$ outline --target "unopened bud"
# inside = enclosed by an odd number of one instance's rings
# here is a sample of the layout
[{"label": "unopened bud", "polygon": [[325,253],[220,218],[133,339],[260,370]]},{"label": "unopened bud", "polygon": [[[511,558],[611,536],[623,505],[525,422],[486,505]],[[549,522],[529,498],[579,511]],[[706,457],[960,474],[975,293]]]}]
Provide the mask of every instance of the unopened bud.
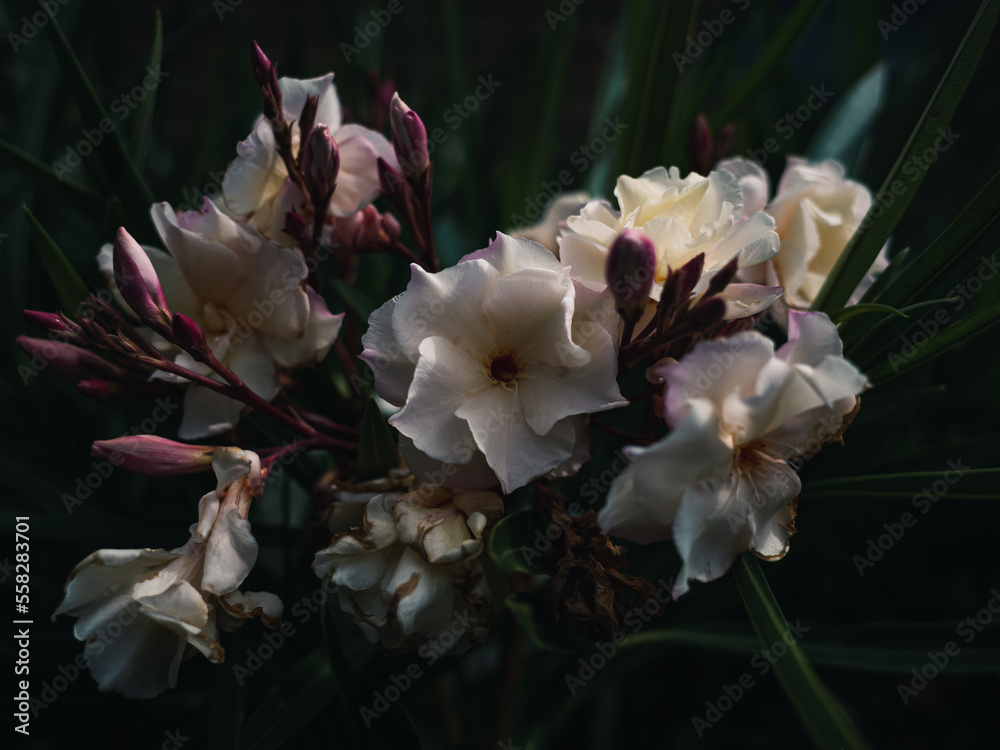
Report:
[{"label": "unopened bud", "polygon": [[705,293],[706,297],[714,296],[722,292],[729,283],[731,283],[738,270],[738,256],[734,256],[727,264],[713,274],[708,283]]},{"label": "unopened bud", "polygon": [[714,163],[715,150],[709,124],[704,114],[699,114],[687,133],[686,142],[686,153],[691,170],[701,174],[707,174]]},{"label": "unopened bud", "polygon": [[98,401],[105,401],[120,396],[123,390],[120,385],[107,380],[95,379],[86,379],[78,382],[77,387],[78,391],[83,395]]},{"label": "unopened bud", "polygon": [[155,328],[169,324],[170,314],[155,270],[146,253],[123,227],[119,229],[113,249],[113,263],[115,280],[119,292],[139,319]]},{"label": "unopened bud", "polygon": [[688,321],[692,328],[697,330],[707,328],[721,322],[725,316],[726,308],[726,304],[721,298],[715,297],[709,297],[701,300],[693,307],[688,317]]},{"label": "unopened bud", "polygon": [[[317,125],[309,133],[305,143],[302,164],[302,170],[306,185],[312,195],[314,202],[327,202],[335,187],[340,165],[339,150],[326,125]],[[326,205],[313,206],[318,213],[325,213]]]},{"label": "unopened bud", "polygon": [[173,316],[172,325],[172,331],[176,341],[179,346],[193,355],[200,361],[209,353],[210,349],[200,328],[191,318],[179,313]]},{"label": "unopened bud", "polygon": [[71,381],[77,381],[89,379],[119,379],[123,373],[119,368],[92,352],[64,342],[20,336],[16,340],[17,345],[31,357],[33,362],[38,361],[40,368],[49,368],[57,375]]},{"label": "unopened bud", "polygon": [[189,445],[153,435],[135,435],[101,441],[94,441],[90,454],[95,457],[109,459],[118,466],[122,466],[128,470],[152,476],[170,476],[211,470],[214,447],[205,445]]},{"label": "unopened bud", "polygon": [[395,240],[401,235],[401,226],[398,220],[391,214],[383,214],[381,218],[381,224],[382,230],[390,240]]},{"label": "unopened bud", "polygon": [[46,333],[68,333],[70,329],[59,315],[60,314],[40,311],[24,310],[22,314],[26,321],[39,330]]},{"label": "unopened bud", "polygon": [[429,165],[429,159],[426,129],[418,115],[408,107],[396,93],[393,97],[390,106],[390,122],[394,149],[403,174],[418,177],[426,171]]},{"label": "unopened bud", "polygon": [[605,268],[606,280],[616,301],[619,312],[626,321],[636,322],[641,315],[654,282],[657,263],[657,257],[655,247],[650,239],[637,230],[627,229],[620,234],[613,243],[608,255]]},{"label": "unopened bud", "polygon": [[299,118],[299,132],[303,136],[310,133],[315,125],[318,105],[318,97],[313,95],[307,95],[306,100]]}]

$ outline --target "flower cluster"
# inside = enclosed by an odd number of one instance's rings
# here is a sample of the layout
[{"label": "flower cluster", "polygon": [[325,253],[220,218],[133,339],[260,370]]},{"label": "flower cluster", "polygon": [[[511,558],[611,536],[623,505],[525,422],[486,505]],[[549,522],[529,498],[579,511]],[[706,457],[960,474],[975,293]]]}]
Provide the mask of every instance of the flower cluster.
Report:
[{"label": "flower cluster", "polygon": [[[636,605],[659,589],[625,572],[627,549],[614,540],[673,544],[683,562],[671,595],[722,576],[744,550],[772,560],[784,556],[795,529],[799,460],[842,438],[868,381],[844,356],[835,323],[808,308],[869,206],[870,194],[835,163],[792,159],[773,200],[761,166],[733,158],[710,167],[731,140],[731,127],[716,145],[690,142],[700,173],[661,167],[616,180],[615,202],[577,193],[557,199],[540,225],[502,234],[443,269],[435,248],[431,203],[433,168],[423,121],[397,94],[382,100],[392,137],[345,119],[332,74],[307,81],[278,77],[276,67],[255,44],[251,60],[263,110],[226,173],[221,198],[180,214],[163,201],[150,207],[158,246],[142,246],[123,228],[97,255],[112,292],[90,296],[76,314],[25,313],[52,341],[22,338],[20,344],[90,396],[103,399],[183,393],[182,440],[221,438],[228,446],[194,445],[150,435],[94,442],[93,453],[157,478],[215,469],[217,488],[203,497],[187,543],[175,549],[98,550],[76,566],[57,613],[78,617],[76,631],[100,688],[148,698],[175,684],[179,662],[197,652],[218,663],[225,657],[219,633],[257,616],[269,628],[279,625],[281,601],[271,594],[240,591],[258,556],[247,516],[267,477],[304,451],[331,453],[336,470],[314,483],[313,570],[370,642],[389,652],[424,649],[448,633],[452,655],[483,643],[511,588],[548,598],[558,621],[594,639],[615,631]],[[547,555],[548,574],[504,579],[505,516],[526,503],[563,531]],[[591,434],[597,429],[620,441],[630,463],[611,483],[601,511],[577,511],[558,488],[591,460]],[[409,282],[364,320],[347,288],[357,284],[360,256],[386,253],[409,261]],[[241,421],[251,410],[272,421],[285,442],[254,446]],[[340,284],[327,284],[318,264],[329,257]],[[627,397],[622,392],[644,378],[644,389]],[[303,372],[320,363],[328,380]],[[640,433],[615,425],[642,424]]]}]

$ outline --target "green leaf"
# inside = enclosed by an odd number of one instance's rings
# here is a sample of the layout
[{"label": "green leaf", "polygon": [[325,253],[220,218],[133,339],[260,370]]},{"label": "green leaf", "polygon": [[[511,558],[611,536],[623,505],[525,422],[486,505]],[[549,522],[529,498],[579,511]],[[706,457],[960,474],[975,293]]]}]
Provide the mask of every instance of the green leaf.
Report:
[{"label": "green leaf", "polygon": [[879,385],[942,354],[954,346],[984,332],[1000,320],[1000,302],[996,302],[988,307],[968,317],[916,346],[912,347],[913,351],[898,353],[890,352],[885,361],[867,371],[868,379],[875,385]]},{"label": "green leaf", "polygon": [[356,313],[360,319],[367,320],[376,307],[364,293],[343,281],[339,276],[332,274],[329,277],[329,283],[345,305]]},{"label": "green leaf", "polygon": [[889,68],[881,60],[851,86],[821,125],[814,137],[808,150],[810,160],[817,161],[832,158],[850,167],[856,164],[858,154],[882,106]]},{"label": "green leaf", "polygon": [[29,230],[39,253],[40,258],[59,298],[60,306],[67,315],[75,316],[79,304],[89,296],[88,288],[79,275],[56,244],[27,207],[22,207],[29,226]]},{"label": "green leaf", "polygon": [[960,259],[997,219],[1000,214],[1000,172],[997,172],[973,199],[940,235],[893,279],[878,295],[877,301],[883,304],[899,306],[918,299],[931,283]]},{"label": "green leaf", "polygon": [[932,149],[942,130],[947,126],[972,76],[991,35],[1000,7],[998,0],[983,0],[959,46],[896,161],[875,197],[867,215],[841,255],[813,303],[813,309],[829,312],[843,306],[859,283],[905,212],[926,174],[926,170],[918,170],[906,184],[899,177],[908,175],[925,149]]},{"label": "green leaf", "polygon": [[[108,138],[106,147],[102,146],[100,150],[122,183],[115,187],[129,213],[132,222],[144,223],[146,232],[139,232],[137,226],[132,233],[140,236],[154,233],[148,210],[154,201],[152,194],[139,173],[127,150],[119,129],[115,127]],[[97,93],[68,42],[53,14],[47,6],[42,6],[49,20],[45,26],[60,66],[67,77],[72,91],[87,123],[95,127],[104,120],[115,124],[108,115]]]},{"label": "green leaf", "polygon": [[[926,490],[936,481],[945,480],[949,486],[945,497],[952,499],[1000,499],[1000,468],[952,470],[949,466],[937,471],[932,471],[846,477],[808,482],[803,485],[803,495],[810,497],[912,497]],[[946,476],[957,472],[960,479],[947,481]]]},{"label": "green leaf", "polygon": [[0,139],[0,157],[43,190],[46,195],[72,205],[84,213],[90,213],[101,210],[104,202],[102,198],[88,188],[75,181],[65,178],[61,179],[48,165],[14,145]]},{"label": "green leaf", "polygon": [[842,309],[830,314],[830,318],[834,323],[838,323],[856,316],[866,314],[877,313],[905,318],[909,316],[901,311],[887,305],[871,303],[860,303]]},{"label": "green leaf", "polygon": [[254,712],[238,732],[236,750],[270,750],[281,747],[315,716],[323,710],[336,694],[336,682],[324,648],[321,644],[277,681]]},{"label": "green leaf", "polygon": [[551,574],[555,571],[545,563],[544,557],[536,547],[537,542],[536,533],[540,531],[543,535],[547,526],[545,515],[533,510],[523,510],[504,517],[492,529],[489,536],[488,550],[491,557],[505,574],[511,575],[515,573],[538,574]]},{"label": "green leaf", "polygon": [[785,692],[815,744],[822,748],[867,748],[867,744],[846,714],[815,672],[797,642],[788,643],[787,635],[791,631],[752,552],[745,552],[733,567],[737,585],[761,645],[767,649],[780,642],[787,645],[787,654],[774,663],[775,672]]},{"label": "green leaf", "polygon": [[768,45],[759,56],[751,69],[738,85],[732,89],[733,94],[726,99],[726,106],[711,119],[714,125],[722,125],[739,116],[743,108],[757,93],[760,86],[769,76],[776,67],[796,47],[828,0],[803,0],[796,4],[785,20],[768,38]]},{"label": "green leaf", "polygon": [[544,650],[568,653],[580,653],[593,648],[592,644],[586,638],[572,630],[557,624],[548,601],[542,597],[524,592],[509,594],[506,600],[506,606],[521,628],[535,645]]},{"label": "green leaf", "polygon": [[387,476],[390,470],[399,467],[398,451],[389,427],[374,399],[369,399],[365,409],[360,428],[358,463],[358,479],[362,481]]},{"label": "green leaf", "polygon": [[[151,138],[157,89],[148,92],[144,100],[140,102],[132,117],[132,129],[130,137],[128,150],[137,168],[141,170],[145,162]],[[163,31],[160,11],[156,8],[155,15],[155,25],[149,67],[154,70],[158,70],[161,66],[163,47]]]}]

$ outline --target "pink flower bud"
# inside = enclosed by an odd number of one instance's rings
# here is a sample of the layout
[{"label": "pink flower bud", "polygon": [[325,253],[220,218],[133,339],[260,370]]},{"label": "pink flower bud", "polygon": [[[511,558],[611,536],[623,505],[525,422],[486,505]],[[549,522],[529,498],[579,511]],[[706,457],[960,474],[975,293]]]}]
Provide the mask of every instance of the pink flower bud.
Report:
[{"label": "pink flower bud", "polygon": [[383,214],[381,217],[382,230],[390,240],[395,240],[401,235],[401,226],[398,220],[391,214]]},{"label": "pink flower bud", "polygon": [[673,312],[686,305],[689,300],[694,289],[703,274],[705,253],[700,253],[679,269],[668,273],[668,277],[665,281],[660,303],[661,309],[665,312]]},{"label": "pink flower bud", "polygon": [[19,336],[16,341],[17,345],[32,358],[32,364],[39,370],[49,368],[57,375],[71,381],[90,379],[104,379],[119,380],[123,374],[121,370],[94,353],[73,345],[57,341]]},{"label": "pink flower bud", "polygon": [[[318,125],[311,130],[305,143],[302,161],[302,170],[306,185],[310,191],[315,202],[327,202],[335,187],[340,165],[339,150],[326,125]],[[319,212],[325,212],[326,205],[314,207]]]},{"label": "pink flower bud", "polygon": [[172,323],[172,330],[177,343],[184,349],[195,354],[200,354],[209,351],[204,335],[197,324],[189,317],[179,313],[174,315]]},{"label": "pink flower bud", "polygon": [[122,466],[131,471],[152,476],[169,476],[207,471],[212,468],[213,447],[204,445],[188,445],[152,435],[136,435],[94,442],[91,451],[92,456],[109,460],[117,466]]},{"label": "pink flower bud", "polygon": [[699,114],[689,130],[686,139],[686,154],[691,170],[700,174],[707,174],[713,166],[715,152],[713,139],[708,121],[704,114]]},{"label": "pink flower bud", "polygon": [[272,65],[270,61],[260,48],[256,41],[252,42],[251,57],[251,67],[253,75],[258,84],[262,86],[269,85],[272,67]]},{"label": "pink flower bud", "polygon": [[408,107],[396,92],[390,104],[390,120],[393,144],[396,155],[404,175],[420,177],[429,166],[428,147],[426,129],[419,116]]},{"label": "pink flower bud", "polygon": [[381,192],[391,199],[398,205],[404,205],[406,201],[405,182],[402,176],[390,165],[383,158],[379,157],[377,161]]},{"label": "pink flower bud", "polygon": [[707,328],[721,322],[725,316],[726,308],[725,302],[721,298],[715,297],[709,297],[701,300],[695,305],[689,314],[688,321],[692,328],[697,330]]},{"label": "pink flower bud", "polygon": [[169,323],[170,315],[156,272],[146,253],[122,226],[118,232],[113,251],[114,275],[118,290],[136,315],[143,322],[156,328]]},{"label": "pink flower bud", "polygon": [[22,314],[25,319],[33,326],[37,329],[46,333],[67,333],[71,330],[65,323],[59,314],[55,313],[28,310],[24,310]]},{"label": "pink flower bud", "polygon": [[306,100],[299,118],[299,128],[300,134],[307,134],[311,132],[315,124],[318,105],[318,97],[313,95],[307,95]]},{"label": "pink flower bud", "polygon": [[608,254],[605,269],[606,280],[616,301],[620,314],[627,320],[636,321],[641,315],[654,282],[657,262],[656,251],[652,241],[639,231],[629,229],[624,231],[617,237]]},{"label": "pink flower bud", "polygon": [[105,401],[122,395],[122,389],[119,385],[106,380],[96,379],[88,379],[77,382],[77,390],[83,395],[98,401]]}]

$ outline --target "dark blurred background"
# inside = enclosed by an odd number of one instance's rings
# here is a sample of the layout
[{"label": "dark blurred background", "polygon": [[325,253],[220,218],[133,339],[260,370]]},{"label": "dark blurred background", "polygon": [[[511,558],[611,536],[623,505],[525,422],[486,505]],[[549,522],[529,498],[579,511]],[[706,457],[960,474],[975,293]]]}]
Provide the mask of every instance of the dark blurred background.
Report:
[{"label": "dark blurred background", "polygon": [[[900,151],[979,4],[972,2],[807,2],[706,0],[699,6],[695,32],[731,11],[735,19],[683,69],[675,97],[640,87],[635,59],[671,67],[675,50],[645,48],[659,14],[658,2],[406,3],[370,40],[364,30],[388,3],[230,0],[146,3],[69,0],[55,14],[106,107],[141,82],[146,72],[157,6],[163,17],[163,59],[150,146],[142,169],[157,201],[189,202],[215,185],[260,111],[260,93],[249,72],[249,42],[256,39],[284,75],[309,79],[332,70],[349,119],[382,128],[372,92],[392,80],[406,102],[446,136],[434,152],[436,234],[447,262],[486,244],[494,232],[537,217],[564,171],[563,188],[609,195],[615,175],[673,163],[687,171],[684,136],[700,111],[717,131],[727,121],[736,125],[732,155],[758,154],[769,138],[778,148],[764,163],[775,185],[788,155],[807,154],[855,85],[868,85],[870,103],[844,115],[865,119],[865,129],[842,148],[849,175],[876,190]],[[71,566],[98,547],[179,546],[205,487],[205,477],[153,480],[116,471],[68,514],[63,498],[93,471],[90,441],[121,434],[151,414],[148,403],[95,403],[47,372],[23,381],[17,369],[28,361],[12,341],[29,330],[19,311],[56,309],[59,303],[31,242],[21,204],[28,206],[90,286],[100,285],[94,256],[119,223],[118,211],[79,210],[0,161],[0,424],[0,470],[2,525],[0,600],[13,599],[13,517],[31,516],[32,685],[51,684],[80,651],[69,618],[49,624]],[[578,656],[541,651],[515,634],[509,617],[499,619],[488,644],[456,665],[437,665],[373,726],[372,746],[512,747],[547,740],[550,747],[802,747],[810,742],[772,671],[700,738],[691,723],[750,667],[748,656],[688,647],[657,647],[618,658],[574,697],[566,690],[563,674],[578,670]],[[786,559],[763,567],[786,616],[844,643],[941,649],[955,637],[955,625],[985,606],[999,580],[996,501],[944,496],[863,576],[853,559],[913,505],[910,498],[809,496],[800,499],[798,533]],[[865,396],[844,448],[832,447],[802,469],[804,483],[835,477],[945,469],[948,459],[976,468],[1000,467],[1000,361],[995,330]],[[298,633],[241,686],[230,669],[263,641],[257,622],[226,639],[227,664],[215,667],[198,658],[183,664],[177,689],[145,703],[100,693],[87,673],[75,678],[31,723],[30,747],[227,748],[272,686],[323,640],[319,616],[294,620]],[[905,707],[896,690],[910,675],[819,667],[819,672],[872,745],[879,747],[966,747],[999,734],[998,674],[942,674]],[[48,165],[62,158],[87,127],[44,29],[31,31],[38,3],[3,0],[0,17],[0,136]],[[998,48],[995,34],[953,119],[956,144],[939,155],[892,240],[892,250],[926,247],[1000,167],[996,145]],[[264,550],[248,587],[280,592],[288,608],[315,590],[310,550],[295,529],[308,514],[306,491],[283,480],[253,527]],[[729,576],[690,592],[665,619],[666,624],[747,623],[737,589]],[[377,657],[343,617],[333,619],[355,668],[368,667],[360,692],[367,696],[413,660]],[[341,715],[324,695],[288,747],[348,746]],[[405,268],[374,264],[365,290],[376,304],[404,288]],[[677,569],[672,550],[635,550],[633,571],[654,580]],[[801,38],[783,48],[760,81],[751,76],[786,20],[801,16]],[[112,179],[91,156],[71,176],[102,195]],[[832,93],[808,118],[796,115],[814,87]],[[597,444],[597,460],[578,482],[601,473],[615,445]],[[1000,648],[996,627],[978,634],[970,648]],[[156,244],[143,220],[133,222],[139,239]],[[607,117],[627,126],[608,140]],[[481,76],[496,90],[477,100]],[[0,654],[11,664],[11,640],[3,639]],[[157,430],[175,436],[177,417]],[[890,622],[883,630],[853,625]],[[256,746],[244,732],[240,747]]]}]

